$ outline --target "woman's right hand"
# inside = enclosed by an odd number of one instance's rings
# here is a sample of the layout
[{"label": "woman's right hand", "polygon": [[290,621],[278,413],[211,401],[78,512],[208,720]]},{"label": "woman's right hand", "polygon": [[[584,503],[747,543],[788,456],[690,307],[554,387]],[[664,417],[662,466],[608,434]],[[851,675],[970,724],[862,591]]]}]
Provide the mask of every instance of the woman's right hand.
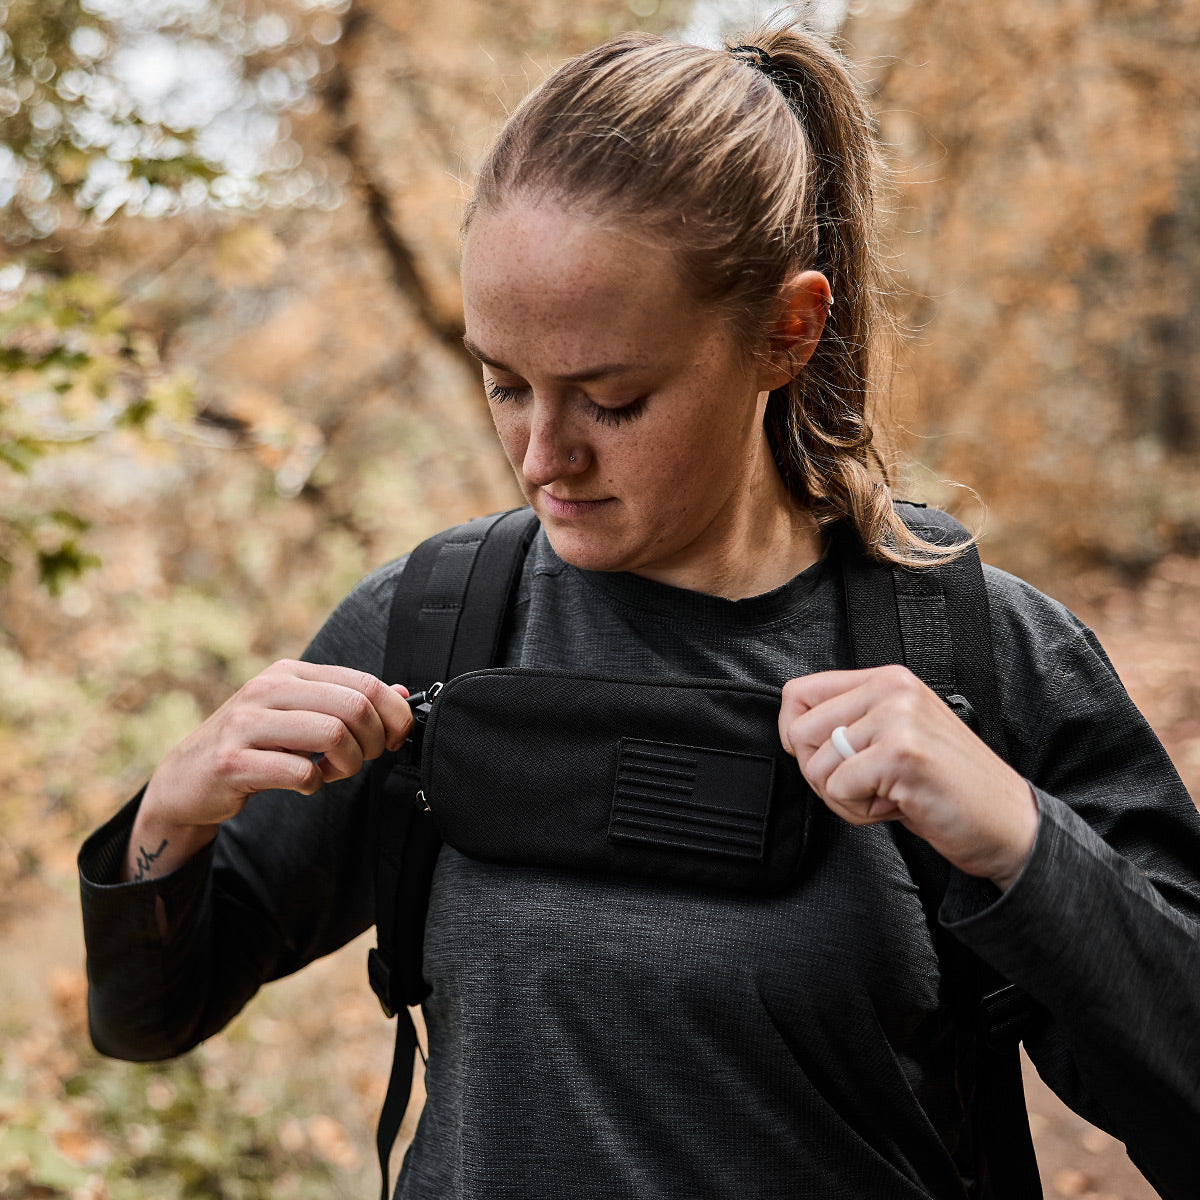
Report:
[{"label": "woman's right hand", "polygon": [[412,723],[406,689],[350,668],[286,660],[277,662],[249,681],[198,728],[165,756],[147,786],[130,838],[123,879],[140,881],[173,871],[215,837],[218,826],[240,811],[251,795],[273,788],[311,794],[324,784],[352,776],[369,760],[404,743]]}]

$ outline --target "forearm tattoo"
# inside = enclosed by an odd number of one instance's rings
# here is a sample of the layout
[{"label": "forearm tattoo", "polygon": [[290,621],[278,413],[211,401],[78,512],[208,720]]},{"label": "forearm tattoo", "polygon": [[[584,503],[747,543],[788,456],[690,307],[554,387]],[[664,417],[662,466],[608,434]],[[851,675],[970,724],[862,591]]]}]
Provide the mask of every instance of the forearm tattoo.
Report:
[{"label": "forearm tattoo", "polygon": [[135,872],[132,882],[140,882],[147,878],[151,868],[156,860],[161,857],[168,845],[168,840],[164,838],[156,851],[149,851],[143,846],[139,847],[137,857],[135,861]]}]

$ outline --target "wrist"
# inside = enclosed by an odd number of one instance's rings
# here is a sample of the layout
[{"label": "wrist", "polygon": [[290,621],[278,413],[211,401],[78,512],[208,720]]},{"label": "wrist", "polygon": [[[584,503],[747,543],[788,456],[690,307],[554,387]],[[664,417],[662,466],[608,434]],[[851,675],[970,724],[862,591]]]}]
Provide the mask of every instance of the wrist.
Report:
[{"label": "wrist", "polygon": [[1009,833],[1004,851],[995,865],[986,876],[1004,893],[1015,883],[1031,856],[1037,833],[1039,818],[1039,811],[1034,789],[1028,781],[1021,779],[1020,799],[1010,809]]},{"label": "wrist", "polygon": [[121,877],[123,882],[140,882],[169,874],[209,844],[216,836],[218,825],[201,825],[174,820],[158,806],[153,796],[153,778],[147,788],[129,836]]}]

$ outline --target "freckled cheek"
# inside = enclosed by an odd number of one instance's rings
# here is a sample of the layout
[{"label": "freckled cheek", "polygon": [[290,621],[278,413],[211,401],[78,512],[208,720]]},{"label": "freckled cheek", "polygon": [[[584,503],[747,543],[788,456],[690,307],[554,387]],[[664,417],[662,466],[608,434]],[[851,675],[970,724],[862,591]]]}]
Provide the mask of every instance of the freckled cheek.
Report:
[{"label": "freckled cheek", "polygon": [[518,418],[514,419],[515,414],[506,413],[498,406],[493,408],[492,415],[495,428],[503,449],[510,462],[515,468],[519,468],[524,459],[528,444],[529,432],[527,425]]},{"label": "freckled cheek", "polygon": [[671,524],[687,514],[695,505],[698,493],[707,487],[692,455],[676,442],[664,445],[647,446],[644,454],[628,454],[611,463],[610,477],[621,480],[626,498],[636,503],[657,522]]}]

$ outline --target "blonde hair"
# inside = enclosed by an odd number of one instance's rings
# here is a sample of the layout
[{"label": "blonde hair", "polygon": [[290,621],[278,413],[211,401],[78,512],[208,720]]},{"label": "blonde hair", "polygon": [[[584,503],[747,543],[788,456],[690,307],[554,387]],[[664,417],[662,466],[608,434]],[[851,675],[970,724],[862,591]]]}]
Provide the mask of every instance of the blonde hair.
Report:
[{"label": "blonde hair", "polygon": [[725,312],[747,352],[764,350],[780,315],[781,287],[801,270],[816,269],[827,276],[835,299],[821,337],[808,363],[788,385],[771,393],[765,420],[767,436],[787,489],[823,526],[848,518],[873,557],[913,565],[944,560],[960,548],[935,547],[912,533],[898,517],[867,413],[876,336],[891,325],[883,298],[885,279],[875,208],[882,165],[869,109],[843,57],[818,35],[798,25],[762,28],[736,48],[717,51],[638,33],[624,34],[560,66],[516,108],[483,161],[465,225],[480,208],[496,212],[513,195],[561,204],[605,222],[619,222],[671,247],[695,296]]}]

